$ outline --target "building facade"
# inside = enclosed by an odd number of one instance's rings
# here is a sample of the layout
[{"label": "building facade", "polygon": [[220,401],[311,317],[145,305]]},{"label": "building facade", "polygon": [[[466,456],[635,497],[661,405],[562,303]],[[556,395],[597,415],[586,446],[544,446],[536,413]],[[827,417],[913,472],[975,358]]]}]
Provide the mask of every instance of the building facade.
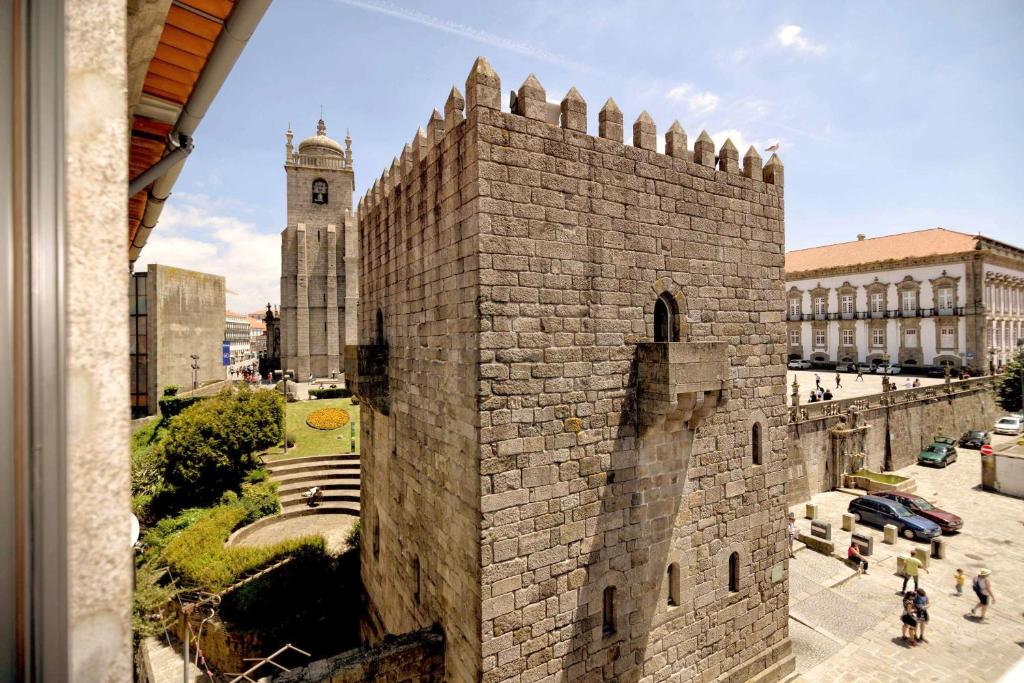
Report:
[{"label": "building facade", "polygon": [[856,241],[787,252],[786,259],[786,290],[787,352],[790,359],[801,358],[821,363],[847,362],[900,364],[906,366],[936,366],[967,367],[983,373],[1002,367],[1024,336],[1024,250],[980,235],[972,235],[939,228],[868,239],[861,234]]},{"label": "building facade", "polygon": [[174,384],[185,390],[224,378],[222,363],[222,346],[225,328],[225,277],[150,263],[146,272],[135,273],[129,282],[130,368],[131,413],[134,418],[157,413],[157,401],[164,387]]},{"label": "building facade", "polygon": [[346,136],[345,147],[327,136],[324,121],[319,120],[316,134],[302,141],[297,152],[293,149],[291,129],[286,134],[287,226],[282,233],[281,322],[282,368],[295,371],[297,378],[304,380],[311,376],[331,376],[343,370],[343,352],[347,339],[354,339],[356,307],[358,298],[356,230],[351,208],[354,185],[351,139]]},{"label": "building facade", "polygon": [[516,113],[501,112],[500,78],[481,57],[470,72],[465,98],[453,87],[442,115],[437,111],[358,205],[361,254],[359,346],[348,355],[349,379],[361,401],[361,571],[369,602],[364,632],[369,641],[438,624],[444,630],[446,681],[730,681],[782,679],[794,669],[788,634],[784,373],[782,165],[774,155],[765,166],[752,148],[742,160],[730,141],[717,152],[706,132],[689,148],[678,122],[666,133],[666,154],[657,153],[655,124],[645,112],[633,126],[633,146],[623,145],[623,116],[611,99],[601,110],[599,136],[587,135],[586,101],[573,88],[560,105],[560,125],[547,123],[544,89],[532,75],[518,91]]},{"label": "building facade", "polygon": [[248,316],[226,309],[224,316],[224,342],[228,344],[229,350],[229,359],[232,364],[243,361],[252,357],[250,324]]},{"label": "building facade", "polygon": [[260,358],[265,355],[267,347],[267,333],[266,324],[262,318],[262,314],[257,315],[249,314],[247,316],[250,329],[250,350],[254,358]]}]

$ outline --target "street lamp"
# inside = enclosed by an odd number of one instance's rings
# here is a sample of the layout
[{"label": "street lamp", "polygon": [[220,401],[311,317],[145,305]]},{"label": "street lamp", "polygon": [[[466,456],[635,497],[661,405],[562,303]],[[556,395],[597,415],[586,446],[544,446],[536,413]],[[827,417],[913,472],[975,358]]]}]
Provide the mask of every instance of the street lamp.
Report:
[{"label": "street lamp", "polygon": [[198,372],[200,368],[199,363],[199,356],[196,354],[191,354],[190,357],[192,360],[191,367],[193,374],[193,391],[198,390]]},{"label": "street lamp", "polygon": [[284,404],[282,414],[283,446],[283,454],[286,456],[288,447],[287,440],[287,383],[290,376],[294,379],[293,371],[289,370],[275,370],[274,373],[283,378],[283,392]]}]

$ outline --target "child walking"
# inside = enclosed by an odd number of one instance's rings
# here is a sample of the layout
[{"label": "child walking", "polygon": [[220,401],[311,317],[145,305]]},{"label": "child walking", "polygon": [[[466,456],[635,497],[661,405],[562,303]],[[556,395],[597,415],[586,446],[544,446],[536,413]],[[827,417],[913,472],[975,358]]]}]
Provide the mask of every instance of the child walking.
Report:
[{"label": "child walking", "polygon": [[957,568],[954,576],[956,593],[958,597],[963,595],[963,589],[966,577],[961,568]]}]

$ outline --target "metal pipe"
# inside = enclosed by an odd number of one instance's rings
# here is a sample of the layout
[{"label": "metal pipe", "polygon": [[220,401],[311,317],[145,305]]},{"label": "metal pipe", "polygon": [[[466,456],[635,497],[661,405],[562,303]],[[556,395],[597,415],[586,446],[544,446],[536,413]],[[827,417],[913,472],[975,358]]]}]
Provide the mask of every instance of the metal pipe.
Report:
[{"label": "metal pipe", "polygon": [[128,197],[132,197],[154,181],[161,177],[172,167],[189,155],[193,149],[193,141],[189,136],[182,134],[178,146],[168,143],[172,150],[150,167],[130,181]]},{"label": "metal pipe", "polygon": [[[174,132],[191,137],[270,4],[271,0],[239,0],[229,17],[198,80],[175,125]],[[133,264],[148,239],[149,234],[156,226],[165,201],[169,195],[183,167],[184,157],[175,163],[153,184],[143,216],[129,249],[129,259]]]}]

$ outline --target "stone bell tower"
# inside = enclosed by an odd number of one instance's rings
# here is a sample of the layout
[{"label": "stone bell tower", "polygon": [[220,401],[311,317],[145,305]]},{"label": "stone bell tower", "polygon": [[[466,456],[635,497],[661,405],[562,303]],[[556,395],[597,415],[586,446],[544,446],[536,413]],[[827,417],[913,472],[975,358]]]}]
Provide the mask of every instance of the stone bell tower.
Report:
[{"label": "stone bell tower", "polygon": [[301,141],[296,152],[292,144],[293,134],[290,127],[286,133],[287,225],[282,233],[281,304],[281,361],[283,369],[295,371],[297,380],[306,381],[311,374],[316,377],[332,377],[343,372],[344,346],[355,338],[358,294],[358,255],[356,223],[352,211],[353,177],[351,138],[346,136],[345,147],[327,136],[325,122],[320,119],[315,134]]}]

